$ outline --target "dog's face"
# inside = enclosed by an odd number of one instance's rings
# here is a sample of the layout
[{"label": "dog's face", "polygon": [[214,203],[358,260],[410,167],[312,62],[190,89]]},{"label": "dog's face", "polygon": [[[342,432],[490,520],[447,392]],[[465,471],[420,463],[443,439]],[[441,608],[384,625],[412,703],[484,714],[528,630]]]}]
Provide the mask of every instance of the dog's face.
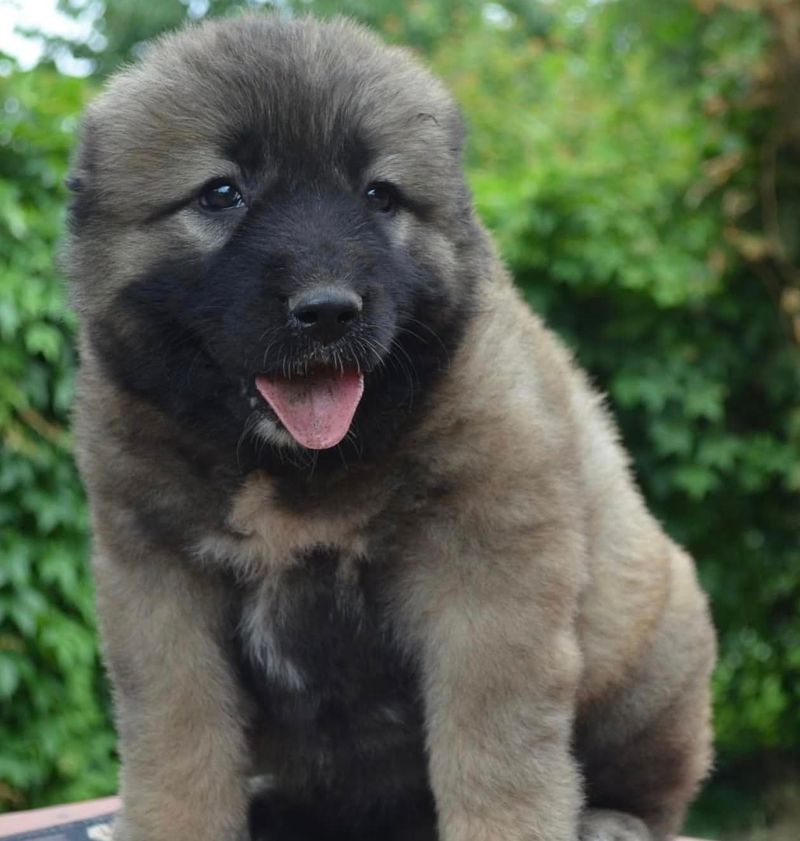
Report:
[{"label": "dog's face", "polygon": [[480,238],[461,171],[462,129],[457,110],[443,88],[400,50],[387,50],[363,30],[339,21],[314,31],[269,17],[249,17],[226,29],[209,28],[166,39],[142,65],[116,78],[88,115],[72,181],[76,194],[72,209],[71,274],[89,345],[122,388],[150,399],[197,434],[213,438],[232,453],[247,435],[274,448],[303,451],[331,449],[350,438],[356,451],[392,436],[458,340],[481,269],[474,245]]}]

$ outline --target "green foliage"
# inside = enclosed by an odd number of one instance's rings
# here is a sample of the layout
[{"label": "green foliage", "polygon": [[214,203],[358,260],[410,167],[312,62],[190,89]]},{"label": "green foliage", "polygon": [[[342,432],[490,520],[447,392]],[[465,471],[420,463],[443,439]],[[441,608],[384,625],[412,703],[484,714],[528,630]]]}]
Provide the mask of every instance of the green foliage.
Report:
[{"label": "green foliage", "polygon": [[20,806],[86,796],[114,789],[113,740],[101,680],[93,618],[93,595],[87,567],[87,518],[85,501],[70,456],[70,438],[67,428],[75,360],[72,345],[72,321],[67,312],[61,280],[53,271],[53,256],[60,231],[66,194],[61,185],[86,84],[45,70],[0,76],[0,389],[0,710],[0,807]]},{"label": "green foliage", "polygon": [[[798,31],[784,0],[565,0],[553,2],[298,0],[278,8],[352,15],[421,52],[454,89],[470,126],[469,175],[480,209],[529,300],[562,334],[610,397],[647,498],[670,531],[696,554],[712,600],[721,640],[716,717],[721,770],[741,760],[800,751],[800,404],[800,271],[798,267],[800,136],[796,115]],[[17,102],[0,114],[0,255],[7,266],[0,278],[0,421],[4,450],[0,474],[3,560],[0,569],[0,782],[0,805],[18,791],[28,804],[110,789],[110,743],[98,675],[85,566],[85,512],[68,454],[65,420],[73,361],[61,289],[50,265],[63,196],[58,186],[84,84],[41,69],[0,79],[0,102]],[[139,42],[203,9],[203,3],[144,4],[134,0],[108,0],[90,48],[51,41],[51,56],[64,49],[92,59],[98,77],[135,53]],[[213,0],[210,13],[235,13],[242,4]],[[736,798],[720,788],[716,799],[730,816]]]}]

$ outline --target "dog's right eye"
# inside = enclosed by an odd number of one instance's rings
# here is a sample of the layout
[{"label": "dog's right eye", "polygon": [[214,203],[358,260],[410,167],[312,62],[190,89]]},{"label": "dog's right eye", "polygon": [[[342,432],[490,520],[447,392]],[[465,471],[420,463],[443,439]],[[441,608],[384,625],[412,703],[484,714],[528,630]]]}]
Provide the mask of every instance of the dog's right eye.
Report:
[{"label": "dog's right eye", "polygon": [[365,194],[369,205],[374,208],[383,213],[391,213],[396,210],[398,203],[398,193],[396,188],[391,184],[387,182],[373,182],[366,189]]},{"label": "dog's right eye", "polygon": [[245,203],[240,191],[233,183],[225,181],[218,181],[207,185],[201,193],[198,200],[201,208],[211,211],[222,211],[237,208],[244,207]]}]

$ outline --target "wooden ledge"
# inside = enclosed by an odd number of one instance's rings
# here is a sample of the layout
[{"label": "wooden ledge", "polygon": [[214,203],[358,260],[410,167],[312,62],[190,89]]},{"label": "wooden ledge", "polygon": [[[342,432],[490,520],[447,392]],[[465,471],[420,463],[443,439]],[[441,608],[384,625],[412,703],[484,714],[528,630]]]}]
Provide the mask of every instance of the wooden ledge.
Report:
[{"label": "wooden ledge", "polygon": [[[113,813],[120,808],[121,802],[118,797],[109,797],[100,799],[72,804],[11,813],[0,815],[0,839],[23,833],[48,829]],[[58,841],[57,837],[52,841]]]},{"label": "wooden ledge", "polygon": [[[45,830],[114,813],[120,808],[121,800],[117,797],[109,797],[101,799],[79,803],[0,815],[0,839],[37,830]],[[682,838],[675,841],[697,841],[697,839]],[[59,836],[50,836],[51,841],[59,841]]]}]

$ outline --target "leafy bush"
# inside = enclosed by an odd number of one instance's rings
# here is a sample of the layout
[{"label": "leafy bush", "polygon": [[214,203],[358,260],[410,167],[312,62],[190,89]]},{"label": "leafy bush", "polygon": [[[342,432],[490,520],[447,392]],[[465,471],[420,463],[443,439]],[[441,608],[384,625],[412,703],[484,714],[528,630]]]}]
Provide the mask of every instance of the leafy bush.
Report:
[{"label": "leafy bush", "polygon": [[87,511],[70,453],[68,420],[75,360],[72,348],[72,320],[67,312],[61,280],[53,271],[53,256],[60,233],[65,197],[61,184],[86,84],[43,68],[31,73],[11,72],[0,76],[0,447],[0,709],[0,807],[23,806],[84,797],[114,789],[113,740],[101,678],[93,616],[93,595],[87,567]]}]

